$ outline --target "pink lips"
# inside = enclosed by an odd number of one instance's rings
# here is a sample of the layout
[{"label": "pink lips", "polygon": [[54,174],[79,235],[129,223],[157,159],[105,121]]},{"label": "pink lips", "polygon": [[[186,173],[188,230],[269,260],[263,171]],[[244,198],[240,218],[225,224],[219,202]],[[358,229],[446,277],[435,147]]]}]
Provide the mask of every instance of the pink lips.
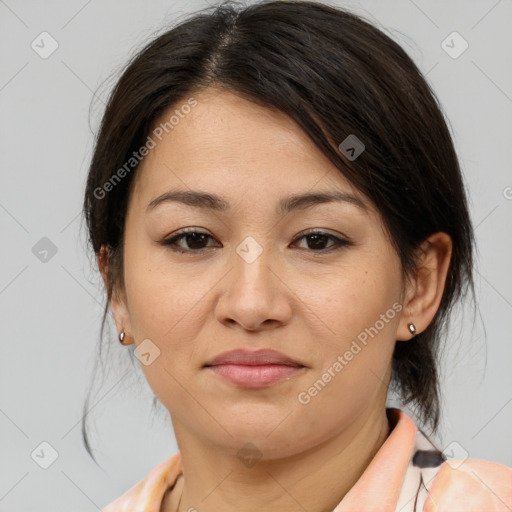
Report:
[{"label": "pink lips", "polygon": [[268,349],[261,349],[254,351],[240,349],[223,353],[206,363],[205,367],[216,373],[216,374],[238,386],[246,388],[256,388],[265,387],[277,382],[298,372],[306,366],[276,351]]}]

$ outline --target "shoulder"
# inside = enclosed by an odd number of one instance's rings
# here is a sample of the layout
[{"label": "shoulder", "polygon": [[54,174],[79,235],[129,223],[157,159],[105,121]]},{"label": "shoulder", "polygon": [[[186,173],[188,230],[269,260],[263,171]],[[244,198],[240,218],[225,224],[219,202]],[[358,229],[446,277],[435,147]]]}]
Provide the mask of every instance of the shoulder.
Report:
[{"label": "shoulder", "polygon": [[435,478],[428,487],[428,497],[423,508],[423,512],[507,512],[512,511],[512,468],[501,464],[477,459],[445,461],[440,467]]},{"label": "shoulder", "polygon": [[145,510],[148,508],[159,510],[162,499],[169,486],[174,485],[176,479],[182,470],[180,452],[161,462],[148,473],[144,478],[107,506],[101,509],[101,512],[127,512],[137,510]]}]

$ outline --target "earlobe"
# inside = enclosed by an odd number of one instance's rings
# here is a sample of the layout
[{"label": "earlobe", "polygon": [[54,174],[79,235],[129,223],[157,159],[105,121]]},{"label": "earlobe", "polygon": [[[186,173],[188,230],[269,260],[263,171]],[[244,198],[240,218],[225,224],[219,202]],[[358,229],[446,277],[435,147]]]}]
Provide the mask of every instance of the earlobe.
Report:
[{"label": "earlobe", "polygon": [[404,308],[404,314],[401,318],[397,331],[397,340],[404,341],[410,339],[427,328],[436,313],[442,298],[449,267],[452,251],[452,241],[449,235],[442,232],[431,234],[422,244],[418,251],[417,266],[413,277],[408,280],[406,294],[408,298]]},{"label": "earlobe", "polygon": [[[120,297],[119,293],[115,287],[114,287],[110,301],[110,306],[116,327],[119,341],[124,345],[129,345],[128,338],[127,332],[131,332],[131,325],[124,295]],[[108,247],[102,246],[97,256],[98,266],[106,288],[108,289],[109,283],[109,251]]]},{"label": "earlobe", "polygon": [[131,344],[128,340],[132,338],[129,334],[131,331],[131,326],[129,313],[124,299],[119,298],[117,293],[113,292],[111,300],[111,309],[115,322],[119,340],[121,344],[126,345]]}]

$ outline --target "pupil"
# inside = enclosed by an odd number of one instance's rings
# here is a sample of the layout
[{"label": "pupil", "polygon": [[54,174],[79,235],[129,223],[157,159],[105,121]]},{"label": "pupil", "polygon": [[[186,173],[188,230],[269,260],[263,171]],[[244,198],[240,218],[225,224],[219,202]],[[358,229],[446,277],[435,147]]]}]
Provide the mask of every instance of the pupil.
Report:
[{"label": "pupil", "polygon": [[[325,235],[316,234],[310,235],[309,236],[310,241],[313,240],[313,247],[309,247],[314,249],[323,248],[315,246],[319,241],[319,237],[320,239],[320,246],[322,246],[323,242],[325,242]],[[312,244],[307,244],[310,245]]]},{"label": "pupil", "polygon": [[[203,248],[201,247],[196,247],[194,246],[194,242],[198,242],[197,238],[199,238],[199,245],[201,245],[201,238],[204,243],[204,239],[205,235],[200,233],[192,233],[187,235],[187,244],[192,248]],[[190,239],[192,239],[192,243],[189,243]]]}]

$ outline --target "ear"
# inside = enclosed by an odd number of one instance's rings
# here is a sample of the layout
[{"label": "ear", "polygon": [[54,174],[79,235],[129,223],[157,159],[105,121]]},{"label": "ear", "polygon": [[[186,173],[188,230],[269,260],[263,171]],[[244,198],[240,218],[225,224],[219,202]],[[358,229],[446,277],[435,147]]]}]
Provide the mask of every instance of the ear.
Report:
[{"label": "ear", "polygon": [[[118,290],[114,288],[110,302],[110,306],[114,319],[116,325],[116,329],[118,333],[125,331],[126,335],[124,342],[125,345],[130,344],[132,337],[132,331],[129,312],[126,303],[126,298],[124,290]],[[98,266],[106,288],[108,288],[110,278],[109,265],[109,259],[110,251],[108,247],[102,246],[97,256]]]},{"label": "ear", "polygon": [[412,335],[407,327],[409,323],[413,323],[418,334],[424,331],[429,325],[438,309],[443,293],[452,253],[452,241],[450,236],[442,231],[431,235],[422,243],[418,251],[416,270],[414,271],[414,275],[409,278],[406,285],[403,313],[401,317],[397,331],[397,340],[409,340]]}]

